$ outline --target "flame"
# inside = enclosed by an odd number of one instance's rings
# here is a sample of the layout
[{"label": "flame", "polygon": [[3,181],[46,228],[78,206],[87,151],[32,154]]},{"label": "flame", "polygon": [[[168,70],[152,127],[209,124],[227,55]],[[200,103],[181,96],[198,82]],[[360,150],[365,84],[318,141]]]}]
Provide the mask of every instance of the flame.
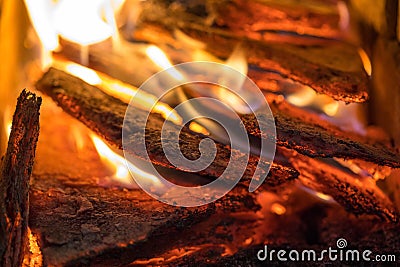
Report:
[{"label": "flame", "polygon": [[65,39],[81,45],[81,56],[83,64],[87,63],[88,57],[88,45],[94,44],[105,40],[111,37],[115,45],[119,44],[119,34],[115,18],[115,14],[123,4],[125,0],[92,0],[88,1],[72,0],[24,0],[26,5],[31,22],[42,44],[42,68],[44,69],[51,65],[51,51],[55,51],[59,46],[58,36],[62,36]]},{"label": "flame", "polygon": [[[182,125],[182,119],[177,112],[173,110],[170,106],[162,102],[158,102],[156,97],[137,88],[128,84],[122,82],[109,76],[78,64],[57,59],[53,64],[53,66],[77,77],[92,85],[94,85],[106,93],[121,100],[126,103],[130,102],[133,96],[140,100],[136,102],[139,106],[137,107],[146,110],[153,108],[152,111],[161,115],[166,119],[178,125]],[[154,107],[153,106],[154,103],[158,103]]]},{"label": "flame", "polygon": [[371,76],[372,72],[372,65],[370,59],[364,49],[360,48],[359,47],[358,52],[360,57],[362,61],[364,69],[368,75],[369,76]]},{"label": "flame", "polygon": [[315,196],[322,200],[329,202],[333,201],[333,198],[329,195],[319,192],[315,192]]},{"label": "flame", "polygon": [[183,81],[184,79],[183,75],[174,68],[173,69],[173,65],[163,51],[158,47],[154,45],[151,45],[146,49],[146,53],[149,58],[159,67],[164,70],[168,69],[168,73],[174,78],[179,81]]},{"label": "flame", "polygon": [[29,253],[30,251],[29,256],[25,256],[24,261],[24,266],[28,266],[32,267],[37,266],[42,266],[43,260],[42,254],[39,246],[37,238],[33,235],[30,229],[28,227]]},{"label": "flame", "polygon": [[158,178],[154,176],[143,171],[129,162],[126,161],[124,157],[121,156],[115,152],[106,144],[98,137],[94,134],[91,134],[90,136],[99,155],[102,160],[111,167],[114,171],[113,177],[119,182],[123,184],[131,187],[134,183],[130,175],[130,171],[132,171],[133,175],[137,175],[141,177],[145,177],[152,185],[158,187],[163,185]]},{"label": "flame", "polygon": [[83,80],[87,83],[93,85],[97,85],[101,84],[102,81],[98,74],[93,70],[78,64],[73,63],[69,63],[68,65],[67,63],[65,70],[69,73]]},{"label": "flame", "polygon": [[345,1],[338,1],[337,3],[337,7],[339,15],[339,26],[341,30],[346,31],[349,29],[350,21],[350,15],[349,10]]},{"label": "flame", "polygon": [[12,123],[11,108],[9,107],[7,107],[4,112],[3,114],[4,122],[4,132],[6,133],[7,141],[9,138],[11,133]]},{"label": "flame", "polygon": [[278,203],[273,203],[271,206],[271,211],[276,214],[278,215],[282,215],[286,213],[286,208],[282,205]]},{"label": "flame", "polygon": [[339,102],[334,100],[328,96],[324,95],[317,94],[314,90],[307,86],[301,86],[301,88],[294,93],[290,94],[286,98],[288,102],[298,107],[311,107],[321,111],[327,115],[331,117],[335,116],[338,112],[340,107]]}]

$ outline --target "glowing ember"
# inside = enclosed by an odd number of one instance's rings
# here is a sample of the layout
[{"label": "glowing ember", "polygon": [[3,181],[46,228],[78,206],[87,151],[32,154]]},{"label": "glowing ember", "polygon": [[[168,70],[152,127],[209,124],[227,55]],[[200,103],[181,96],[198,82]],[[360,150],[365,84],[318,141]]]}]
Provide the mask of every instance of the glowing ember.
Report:
[{"label": "glowing ember", "polygon": [[129,170],[131,170],[133,175],[141,176],[146,178],[148,182],[155,186],[162,186],[162,184],[158,178],[154,176],[143,171],[137,167],[126,161],[124,157],[121,156],[115,152],[98,137],[91,133],[91,137],[98,153],[102,160],[112,168],[114,172],[113,177],[119,182],[130,187],[131,187],[135,184],[130,174]]},{"label": "glowing ember", "polygon": [[368,75],[369,76],[371,76],[372,72],[372,65],[370,60],[364,49],[360,48],[359,47],[358,52],[363,63],[364,69]]}]

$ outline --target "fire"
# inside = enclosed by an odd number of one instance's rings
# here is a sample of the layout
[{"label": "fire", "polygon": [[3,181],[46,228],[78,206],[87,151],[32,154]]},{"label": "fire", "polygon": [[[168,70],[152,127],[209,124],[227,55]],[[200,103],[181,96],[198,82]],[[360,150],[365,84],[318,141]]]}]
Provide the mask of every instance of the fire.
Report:
[{"label": "fire", "polygon": [[276,214],[278,215],[282,215],[286,213],[286,208],[282,205],[278,203],[273,203],[271,206],[271,211]]},{"label": "fire", "polygon": [[43,259],[41,251],[38,242],[37,238],[33,235],[30,229],[28,228],[29,249],[29,255],[28,252],[26,257],[25,255],[24,262],[24,266],[28,266],[32,267],[37,266],[42,266],[43,262]]},{"label": "fire", "polygon": [[173,69],[173,65],[165,54],[161,49],[154,45],[151,45],[146,49],[146,53],[150,59],[152,59],[155,64],[159,67],[164,70],[167,70],[170,75],[174,78],[179,81],[183,81],[185,79],[184,78],[181,73],[179,73],[174,67]]},{"label": "fire", "polygon": [[[156,97],[137,88],[131,85],[122,82],[116,79],[110,77],[102,73],[97,72],[91,69],[78,64],[64,61],[57,59],[52,66],[65,71],[83,80],[88,83],[97,87],[106,93],[121,100],[126,103],[130,102],[133,96],[134,96],[142,101],[135,102],[141,105],[137,107],[144,110],[148,110],[152,109],[153,112],[158,113],[168,120],[178,125],[182,125],[182,119],[177,112],[176,112],[168,105],[162,102],[158,102]],[[153,103],[158,103],[154,106],[153,108]]]},{"label": "fire", "polygon": [[141,169],[126,161],[126,159],[115,152],[106,144],[98,137],[94,134],[91,134],[90,136],[99,155],[102,160],[113,169],[114,172],[113,177],[119,182],[124,185],[131,187],[135,184],[131,176],[130,175],[130,171],[132,171],[134,176],[135,175],[146,178],[148,182],[157,187],[162,186],[162,184],[158,178],[141,170]]},{"label": "fire", "polygon": [[93,0],[89,1],[71,0],[25,0],[25,2],[31,22],[42,44],[42,68],[47,68],[51,63],[51,51],[56,51],[59,47],[59,43],[58,36],[62,36],[65,39],[81,45],[81,59],[83,64],[86,64],[88,59],[88,45],[101,42],[111,37],[116,45],[119,43],[119,34],[115,18],[115,14],[123,4],[125,0]]},{"label": "fire", "polygon": [[328,96],[322,95],[317,94],[314,90],[307,86],[301,86],[298,91],[287,96],[287,101],[292,104],[299,107],[307,107],[314,108],[323,112],[327,115],[331,117],[335,116],[339,110],[339,102],[334,100]]},{"label": "fire", "polygon": [[6,134],[7,140],[9,139],[11,132],[12,122],[11,115],[11,111],[10,107],[7,107],[4,112],[3,116],[5,124],[4,125],[4,131]]},{"label": "fire", "polygon": [[372,65],[370,60],[367,54],[364,49],[360,48],[359,47],[358,52],[360,57],[362,61],[364,69],[368,75],[369,76],[371,76],[372,72]]}]

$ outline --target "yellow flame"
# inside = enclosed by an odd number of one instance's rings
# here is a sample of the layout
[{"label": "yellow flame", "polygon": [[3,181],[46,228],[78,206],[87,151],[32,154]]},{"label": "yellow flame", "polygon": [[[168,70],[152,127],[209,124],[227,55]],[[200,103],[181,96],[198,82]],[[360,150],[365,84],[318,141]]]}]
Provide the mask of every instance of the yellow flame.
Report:
[{"label": "yellow flame", "polygon": [[30,229],[28,227],[29,250],[29,263],[25,262],[25,258],[24,261],[24,265],[27,266],[33,267],[36,266],[42,266],[42,264],[43,260],[42,255],[38,242],[37,238],[33,235]]},{"label": "yellow flame", "polygon": [[321,199],[327,201],[333,201],[333,198],[330,196],[320,192],[315,192],[315,196],[316,196]]},{"label": "yellow flame", "polygon": [[174,78],[179,81],[183,81],[184,79],[183,75],[173,67],[173,65],[163,51],[158,47],[154,45],[150,45],[146,50],[147,55],[157,66],[163,70],[164,70],[168,69],[168,73]]},{"label": "yellow flame", "polygon": [[192,131],[206,135],[207,135],[211,134],[202,126],[195,122],[191,122],[189,125],[189,129]]},{"label": "yellow flame", "polygon": [[66,65],[66,72],[67,72],[83,80],[87,83],[93,85],[97,85],[101,84],[102,81],[98,74],[93,70],[78,64],[72,63],[70,63]]},{"label": "yellow flame", "polygon": [[307,87],[304,87],[299,90],[299,91],[294,93],[287,96],[287,101],[292,104],[299,107],[304,107],[310,105],[314,100],[316,96],[316,93],[312,89]]},{"label": "yellow flame", "polygon": [[319,110],[323,112],[327,115],[332,117],[338,114],[339,109],[340,105],[339,102],[334,100],[328,96],[324,95],[317,94],[314,90],[307,86],[303,86],[297,91],[287,96],[286,98],[288,102],[298,107],[312,107]]},{"label": "yellow flame", "polygon": [[362,61],[364,69],[368,75],[369,76],[371,76],[372,72],[372,65],[370,59],[364,49],[360,48],[359,47],[358,52],[360,57]]},{"label": "yellow flame", "polygon": [[82,0],[63,0],[58,3],[54,13],[55,22],[54,23],[57,32],[66,39],[84,45],[88,45],[100,42],[112,36],[112,27],[103,20],[101,16],[101,11],[104,11],[106,1],[102,0],[80,1]]},{"label": "yellow flame", "polygon": [[333,102],[328,103],[324,105],[323,104],[322,110],[329,116],[335,116],[337,114],[339,107],[339,103],[337,101],[333,101]]},{"label": "yellow flame", "polygon": [[[139,106],[137,107],[145,110],[149,110],[153,107],[152,111],[161,115],[166,119],[178,125],[182,124],[182,117],[168,105],[157,101],[158,100],[155,96],[145,92],[131,85],[122,82],[109,76],[78,64],[58,59],[54,61],[53,66],[77,77],[92,85],[94,85],[106,93],[121,100],[126,103],[129,103],[134,96],[139,100],[135,103]],[[154,103],[158,103],[154,106],[153,108]]]},{"label": "yellow flame", "polygon": [[9,107],[7,107],[4,112],[3,116],[4,120],[4,130],[6,134],[7,140],[9,139],[11,133],[12,123],[11,108]]},{"label": "yellow flame", "polygon": [[114,170],[114,174],[113,176],[115,179],[123,184],[132,185],[133,183],[129,170],[133,172],[133,175],[135,175],[146,178],[147,181],[155,186],[161,186],[162,184],[158,178],[150,174],[143,171],[129,162],[126,161],[124,157],[121,156],[115,152],[97,136],[91,133],[91,138],[99,155],[104,162],[111,166]]},{"label": "yellow flame", "polygon": [[276,214],[278,215],[282,215],[286,213],[286,208],[282,205],[278,203],[273,203],[271,206],[271,211]]}]

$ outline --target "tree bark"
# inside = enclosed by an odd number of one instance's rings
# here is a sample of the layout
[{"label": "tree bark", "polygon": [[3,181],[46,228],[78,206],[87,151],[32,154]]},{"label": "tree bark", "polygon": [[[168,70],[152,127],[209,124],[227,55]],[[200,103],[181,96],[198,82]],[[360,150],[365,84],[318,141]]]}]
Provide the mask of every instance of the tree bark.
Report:
[{"label": "tree bark", "polygon": [[0,170],[0,237],[0,266],[21,266],[27,246],[27,232],[29,208],[29,189],[30,177],[35,156],[35,152],[39,134],[39,111],[41,103],[41,98],[25,90],[24,90],[19,97],[13,120],[11,132],[9,139],[7,151],[3,159]]}]

